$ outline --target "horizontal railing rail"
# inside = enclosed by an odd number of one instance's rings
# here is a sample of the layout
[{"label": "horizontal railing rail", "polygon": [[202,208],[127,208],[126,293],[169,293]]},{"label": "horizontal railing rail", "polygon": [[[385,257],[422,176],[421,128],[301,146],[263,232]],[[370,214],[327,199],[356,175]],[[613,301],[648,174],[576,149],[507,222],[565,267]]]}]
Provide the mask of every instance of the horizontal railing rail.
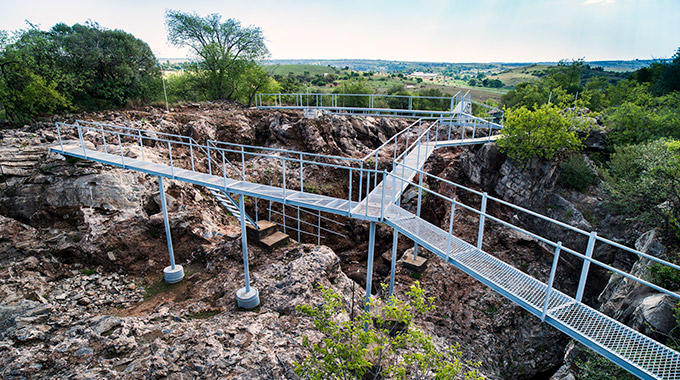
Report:
[{"label": "horizontal railing rail", "polygon": [[[60,149],[64,151],[64,137],[69,134],[64,130],[69,129],[72,136],[76,139],[83,157],[87,158],[88,152],[85,141],[90,141],[94,146],[95,151],[99,150],[119,157],[122,165],[132,158],[126,156],[126,149],[138,147],[141,161],[148,161],[146,154],[151,144],[165,156],[164,160],[171,170],[171,177],[175,177],[175,169],[179,168],[214,175],[216,170],[220,171],[226,190],[228,179],[234,179],[226,173],[235,172],[237,180],[245,180],[247,160],[258,157],[280,162],[281,183],[277,183],[283,190],[284,202],[291,183],[299,182],[299,192],[317,194],[323,193],[323,187],[313,186],[311,191],[305,187],[305,180],[304,168],[312,166],[325,167],[337,170],[336,179],[346,178],[348,186],[347,199],[347,213],[368,194],[383,175],[382,171],[363,167],[362,159],[292,151],[288,150],[218,142],[209,140],[207,144],[200,144],[190,137],[159,132],[155,132],[127,127],[106,125],[88,122],[78,124],[56,123]],[[207,153],[204,168],[199,166],[195,150]],[[229,154],[241,157],[240,165],[233,165],[227,158]],[[300,173],[297,179],[287,167],[291,167]],[[338,189],[331,188],[331,196],[335,198]]]},{"label": "horizontal railing rail", "polygon": [[[411,186],[438,198],[450,205],[453,216],[457,207],[461,208],[478,215],[480,220],[478,231],[477,248],[481,250],[484,237],[484,226],[487,219],[522,233],[554,248],[557,256],[560,251],[568,253],[584,261],[584,265],[575,297],[576,301],[582,302],[584,287],[588,277],[589,264],[594,264],[606,270],[617,274],[680,300],[680,294],[667,289],[596,259],[592,257],[594,249],[595,242],[604,243],[673,269],[680,270],[680,266],[665,260],[598,236],[595,231],[588,232],[568,224],[489,195],[483,192],[477,191],[414,168],[409,169],[416,170],[418,174],[433,179],[479,196],[482,198],[478,209],[434,191],[430,187],[405,180],[401,176],[390,173],[387,180],[399,181],[404,182],[406,186]],[[564,245],[563,241],[556,241],[542,236],[487,212],[488,201],[493,201],[560,227],[576,232],[589,240],[584,254]],[[554,261],[551,270],[551,277],[546,284],[551,284],[554,279],[557,261]],[[449,224],[449,230],[453,230],[454,218],[452,215]],[[390,199],[386,198],[380,207],[387,207]]]}]

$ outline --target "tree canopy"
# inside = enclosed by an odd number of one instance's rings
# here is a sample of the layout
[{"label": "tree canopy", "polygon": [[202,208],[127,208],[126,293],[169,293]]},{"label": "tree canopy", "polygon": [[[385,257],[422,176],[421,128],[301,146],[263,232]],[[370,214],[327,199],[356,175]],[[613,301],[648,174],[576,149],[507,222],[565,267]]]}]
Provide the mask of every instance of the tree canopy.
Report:
[{"label": "tree canopy", "polygon": [[269,53],[264,41],[264,37],[260,28],[253,26],[243,27],[238,20],[232,19],[222,20],[222,16],[218,14],[212,14],[202,17],[194,13],[186,13],[168,9],[166,13],[166,24],[168,28],[168,39],[173,45],[181,47],[189,47],[196,56],[196,60],[193,66],[193,70],[200,74],[208,92],[208,97],[212,99],[234,99],[239,93],[244,91],[242,87],[251,85],[245,78],[255,76],[260,70],[259,61],[267,57]]},{"label": "tree canopy", "polygon": [[91,110],[120,107],[132,100],[149,100],[160,79],[160,71],[156,65],[156,59],[146,43],[121,30],[108,30],[91,21],[84,25],[78,24],[71,26],[57,24],[48,31],[43,31],[34,25],[10,35],[6,33],[0,34],[0,102],[8,118],[16,120],[26,120],[40,114],[47,114],[71,109]]}]

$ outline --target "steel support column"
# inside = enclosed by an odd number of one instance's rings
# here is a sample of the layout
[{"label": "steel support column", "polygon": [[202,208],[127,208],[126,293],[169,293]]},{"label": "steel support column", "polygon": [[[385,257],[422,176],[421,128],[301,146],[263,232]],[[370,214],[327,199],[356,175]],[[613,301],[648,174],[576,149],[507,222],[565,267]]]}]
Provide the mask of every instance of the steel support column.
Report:
[{"label": "steel support column", "polygon": [[367,270],[366,288],[365,309],[367,312],[370,309],[369,304],[371,294],[372,284],[373,265],[374,253],[376,222],[370,222],[369,235],[368,257]]},{"label": "steel support column", "polygon": [[255,288],[250,286],[249,265],[248,257],[247,236],[247,231],[245,215],[245,207],[244,194],[239,194],[239,205],[241,229],[242,251],[244,267],[244,271],[245,287],[238,289],[236,294],[238,306],[245,309],[252,309],[258,306],[260,302],[258,290]]},{"label": "steel support column", "polygon": [[397,256],[398,230],[394,229],[393,232],[393,240],[391,260],[390,282],[389,287],[389,298],[391,298],[394,290],[395,276]]},{"label": "steel support column", "polygon": [[183,266],[179,265],[176,265],[174,255],[172,240],[168,217],[163,181],[162,177],[158,176],[159,187],[160,191],[160,198],[164,221],[165,229],[170,261],[170,266],[164,268],[164,277],[167,283],[176,283],[182,280],[184,276]]}]

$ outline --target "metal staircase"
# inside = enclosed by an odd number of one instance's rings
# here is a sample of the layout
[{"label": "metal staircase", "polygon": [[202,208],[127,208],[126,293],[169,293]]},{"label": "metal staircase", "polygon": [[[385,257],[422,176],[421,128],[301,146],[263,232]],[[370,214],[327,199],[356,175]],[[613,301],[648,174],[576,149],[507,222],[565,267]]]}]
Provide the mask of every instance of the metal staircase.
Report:
[{"label": "metal staircase", "polygon": [[[415,124],[396,135],[363,160],[232,144],[223,148],[214,145],[199,146],[194,142],[181,142],[174,136],[172,140],[157,133],[130,129],[116,129],[102,124],[86,125],[57,124],[59,144],[51,149],[61,154],[95,161],[152,175],[179,180],[207,187],[232,214],[240,218],[244,231],[247,224],[257,224],[243,212],[245,205],[236,203],[229,194],[255,197],[287,205],[332,213],[370,222],[367,280],[367,298],[370,292],[376,223],[385,223],[397,232],[404,235],[538,317],[538,321],[548,323],[639,377],[651,379],[680,379],[680,353],[673,350],[599,312],[581,301],[591,264],[680,300],[680,295],[592,258],[595,244],[604,244],[677,270],[679,266],[598,236],[595,231],[587,232],[504,201],[422,171],[423,164],[435,148],[463,143],[480,143],[489,141],[499,126],[467,114],[444,123],[435,121],[421,131],[419,121],[416,138],[411,138]],[[483,250],[485,222],[493,222],[527,235],[554,249],[550,278],[542,282]],[[588,241],[586,252],[580,252],[529,231],[487,211],[487,202],[494,202],[584,236]],[[219,156],[241,156],[243,172],[247,156],[280,161],[283,176],[280,184],[265,185],[248,182],[243,175],[236,179],[227,177],[227,161],[212,160],[213,153]],[[440,207],[446,207],[450,216],[448,229],[437,226],[399,207],[400,195],[408,186],[430,196],[438,197]],[[342,172],[347,176],[348,195],[345,199],[304,191],[304,168],[309,166]],[[554,284],[559,257],[566,253],[584,262],[575,296],[559,291]],[[477,242],[467,242],[454,233],[455,210],[462,210],[479,218]],[[424,177],[482,198],[478,209],[434,191],[423,184]],[[168,161],[159,163],[143,159],[144,140],[154,140],[153,146],[168,145]],[[196,170],[193,148],[204,151],[211,162],[223,171],[216,173]],[[126,157],[122,142],[137,144],[142,152],[141,159]],[[92,141],[99,133],[102,141],[118,141],[118,147],[84,143],[84,131]],[[393,160],[392,171],[377,171],[378,159],[391,155]],[[488,128],[488,135],[485,139],[466,132],[471,121],[477,124],[471,128]],[[299,190],[289,188],[291,167],[299,170]],[[243,234],[244,263],[247,288],[249,283],[245,234]],[[391,290],[394,279],[396,243],[393,247]],[[451,139],[453,127],[459,127],[462,132],[460,138]],[[69,138],[76,138],[80,141],[62,140],[62,132],[70,128]],[[185,152],[183,162],[173,148]],[[187,162],[187,151],[191,152],[191,162]]]},{"label": "metal staircase", "polygon": [[[226,208],[228,212],[238,219],[240,219],[241,215],[238,204],[229,194],[222,190],[208,188],[209,192],[217,199],[220,204]],[[246,224],[251,227],[255,228],[256,230],[260,229],[257,222],[250,217],[246,212],[244,215],[246,219]]]}]

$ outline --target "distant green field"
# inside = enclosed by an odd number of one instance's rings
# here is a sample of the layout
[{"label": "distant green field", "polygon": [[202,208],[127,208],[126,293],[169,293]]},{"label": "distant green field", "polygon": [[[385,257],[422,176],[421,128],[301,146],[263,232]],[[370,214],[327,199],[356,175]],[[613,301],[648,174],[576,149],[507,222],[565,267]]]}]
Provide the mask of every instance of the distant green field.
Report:
[{"label": "distant green field", "polygon": [[534,64],[510,69],[498,74],[489,76],[490,79],[498,79],[502,81],[505,86],[511,86],[513,87],[522,82],[529,82],[538,79],[545,70],[550,66],[546,65]]},{"label": "distant green field", "polygon": [[295,75],[304,75],[307,71],[309,75],[314,76],[319,75],[323,75],[326,73],[332,74],[336,74],[341,71],[336,68],[327,66],[306,64],[282,64],[280,65],[268,65],[265,67],[269,73],[271,69],[271,75],[281,75],[285,76],[292,72]]}]

